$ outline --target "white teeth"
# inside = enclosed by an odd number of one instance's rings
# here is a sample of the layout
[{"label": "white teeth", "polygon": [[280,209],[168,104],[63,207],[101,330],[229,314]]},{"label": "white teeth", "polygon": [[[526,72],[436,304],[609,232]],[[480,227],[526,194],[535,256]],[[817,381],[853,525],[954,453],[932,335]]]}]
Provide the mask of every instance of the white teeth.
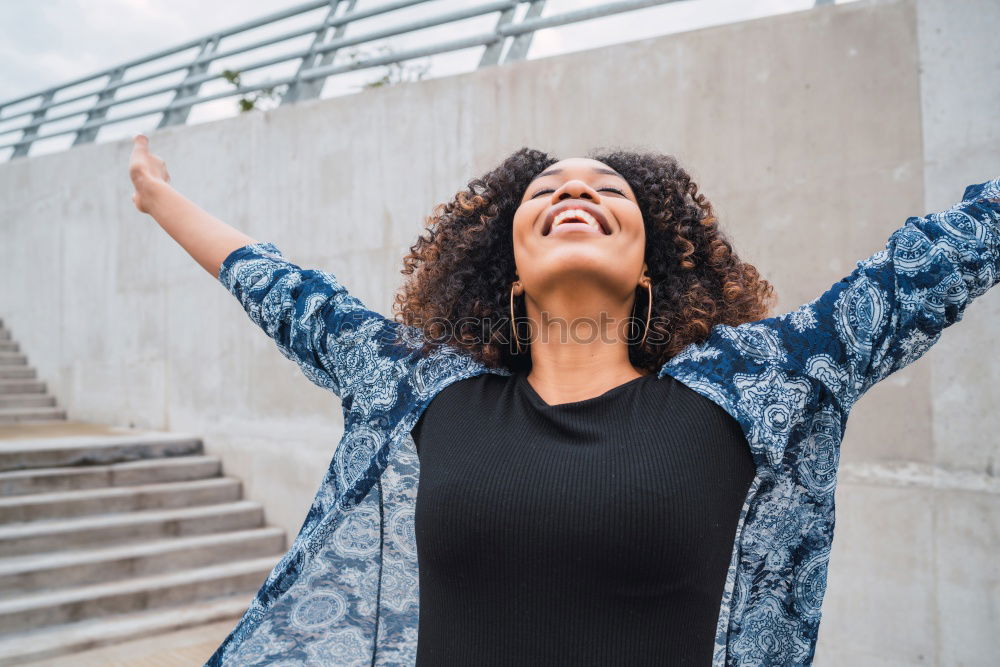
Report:
[{"label": "white teeth", "polygon": [[559,213],[553,220],[550,231],[560,224],[568,219],[580,220],[588,224],[603,233],[602,227],[592,215],[585,211],[580,209],[568,209]]}]

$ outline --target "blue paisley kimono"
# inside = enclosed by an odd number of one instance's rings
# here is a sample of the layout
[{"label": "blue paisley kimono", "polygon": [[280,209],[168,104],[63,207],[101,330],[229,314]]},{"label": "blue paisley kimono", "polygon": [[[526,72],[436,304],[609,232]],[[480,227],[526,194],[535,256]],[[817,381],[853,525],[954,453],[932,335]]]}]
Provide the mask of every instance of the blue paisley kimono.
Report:
[{"label": "blue paisley kimono", "polygon": [[[723,407],[743,427],[757,471],[742,508],[718,617],[713,666],[811,664],[816,645],[834,525],[834,497],[840,445],[851,406],[874,384],[919,358],[939,339],[943,329],[962,319],[966,305],[1000,281],[1000,179],[966,188],[963,201],[944,212],[909,219],[890,235],[887,243],[819,297],[787,313],[737,326],[715,325],[705,341],[690,344],[660,368],[658,378],[669,375]],[[238,299],[249,316],[311,380],[341,398],[346,428],[296,539],[268,577],[239,623],[206,664],[211,665],[411,666],[415,662],[419,603],[414,516],[419,470],[411,429],[434,395],[453,382],[483,373],[511,374],[505,369],[488,368],[452,347],[419,356],[420,333],[368,309],[329,273],[298,268],[271,243],[254,243],[233,251],[223,262],[218,279]]]}]

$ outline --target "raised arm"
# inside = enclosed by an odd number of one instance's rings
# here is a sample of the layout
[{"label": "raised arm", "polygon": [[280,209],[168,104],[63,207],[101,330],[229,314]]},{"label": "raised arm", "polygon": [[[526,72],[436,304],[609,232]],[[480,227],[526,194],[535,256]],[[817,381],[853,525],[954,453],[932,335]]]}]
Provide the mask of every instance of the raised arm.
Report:
[{"label": "raised arm", "polygon": [[792,432],[803,414],[825,404],[845,418],[861,395],[879,381],[918,359],[939,339],[943,330],[961,319],[968,304],[1000,281],[1000,179],[968,187],[961,202],[944,212],[910,218],[890,235],[885,247],[857,263],[855,269],[815,299],[791,311],[772,317],[735,326],[717,324],[705,341],[688,346],[665,364],[660,373],[668,373],[711,396],[751,433],[751,448],[758,463],[778,464],[784,456]]},{"label": "raised arm", "polygon": [[884,248],[856,264],[855,270],[813,301],[762,323],[772,326],[788,353],[788,371],[800,371],[825,383],[846,411],[875,383],[920,358],[940,337],[944,329],[961,320],[969,303],[1000,282],[1000,178],[967,187],[961,201],[945,211],[921,217],[911,217],[891,234]]},{"label": "raised arm", "polygon": [[186,198],[169,185],[170,178],[164,161],[150,152],[148,138],[140,133],[134,137],[129,166],[129,174],[134,186],[133,202],[138,210],[153,217],[168,234],[176,241],[210,274],[217,278],[222,261],[234,250],[257,241],[208,213]]},{"label": "raised arm", "polygon": [[136,191],[132,198],[138,210],[150,215],[207,271],[221,282],[240,302],[250,319],[272,338],[283,355],[296,363],[311,382],[330,390],[346,402],[361,393],[363,399],[369,399],[367,388],[376,386],[394,366],[392,359],[407,354],[408,348],[398,346],[407,339],[399,336],[401,325],[367,308],[347,291],[331,273],[301,268],[285,259],[275,244],[258,241],[211,215],[169,186],[169,175],[162,160],[149,152],[147,138],[139,134],[135,139],[129,171]]}]

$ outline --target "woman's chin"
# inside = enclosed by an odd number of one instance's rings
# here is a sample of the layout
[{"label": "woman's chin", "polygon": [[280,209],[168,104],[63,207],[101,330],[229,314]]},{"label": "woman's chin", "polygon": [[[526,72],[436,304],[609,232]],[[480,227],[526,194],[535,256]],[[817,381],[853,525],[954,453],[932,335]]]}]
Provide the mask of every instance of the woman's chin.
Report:
[{"label": "woman's chin", "polygon": [[[629,282],[628,272],[624,270],[629,263],[601,254],[565,256],[551,259],[546,263],[537,265],[531,273],[531,282],[545,291],[562,288],[569,284],[582,287],[587,284],[606,286]],[[633,273],[639,273],[637,268]]]}]

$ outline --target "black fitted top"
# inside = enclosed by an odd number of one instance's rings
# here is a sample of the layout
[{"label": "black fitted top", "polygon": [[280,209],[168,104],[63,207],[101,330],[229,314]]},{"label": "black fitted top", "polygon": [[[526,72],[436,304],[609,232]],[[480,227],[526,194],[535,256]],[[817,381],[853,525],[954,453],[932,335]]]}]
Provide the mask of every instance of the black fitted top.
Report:
[{"label": "black fitted top", "polygon": [[417,666],[568,665],[578,666],[711,665],[717,619],[740,511],[755,473],[749,447],[738,423],[719,406],[671,377],[641,376],[588,400],[547,405],[521,373],[509,377],[487,373],[452,383],[431,400],[413,431],[421,464],[415,518],[420,594]]}]

